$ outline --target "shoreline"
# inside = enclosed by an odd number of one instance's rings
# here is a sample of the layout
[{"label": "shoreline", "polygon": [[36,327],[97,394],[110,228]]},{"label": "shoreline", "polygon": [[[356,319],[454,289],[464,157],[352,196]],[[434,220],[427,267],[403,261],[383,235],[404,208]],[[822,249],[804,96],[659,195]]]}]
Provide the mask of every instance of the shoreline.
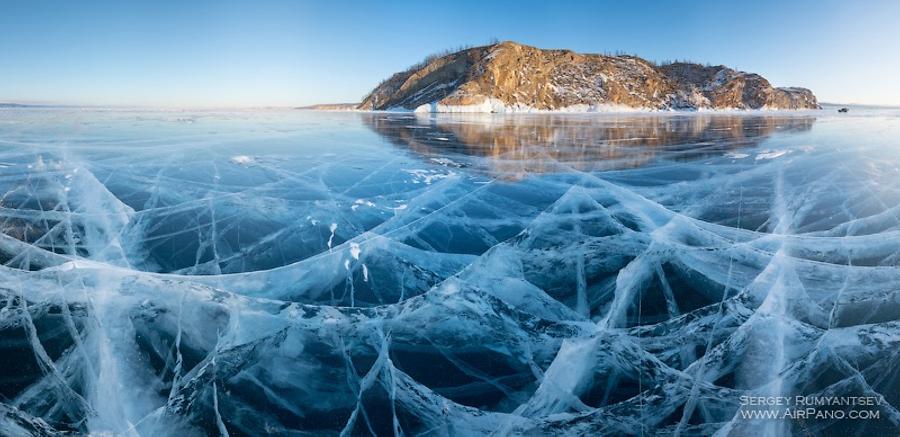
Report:
[{"label": "shoreline", "polygon": [[89,112],[126,112],[194,113],[236,112],[243,113],[286,112],[353,113],[392,114],[415,114],[419,116],[446,115],[534,116],[543,115],[593,116],[612,115],[748,115],[781,114],[786,115],[803,114],[818,115],[824,113],[830,113],[841,107],[848,107],[860,110],[894,110],[899,108],[858,106],[852,105],[824,104],[818,109],[786,109],[772,108],[744,109],[728,108],[720,109],[710,108],[688,109],[656,109],[606,106],[598,108],[586,105],[552,110],[544,110],[527,107],[513,107],[508,110],[486,110],[480,105],[474,108],[466,107],[453,107],[451,111],[440,108],[436,111],[416,110],[404,108],[391,108],[383,110],[372,110],[349,108],[281,107],[258,107],[244,108],[240,107],[188,108],[171,108],[124,106],[120,107],[110,106],[69,106],[65,105],[25,106],[8,106],[0,107],[0,112],[64,111]]},{"label": "shoreline", "polygon": [[629,108],[598,110],[571,110],[567,109],[545,110],[530,108],[526,110],[496,111],[464,110],[444,110],[432,111],[414,110],[403,108],[391,108],[382,110],[360,109],[334,109],[296,108],[295,110],[302,111],[332,113],[362,113],[385,114],[412,114],[424,116],[429,115],[503,115],[508,116],[531,115],[583,115],[587,116],[598,115],[678,115],[705,114],[709,115],[724,114],[800,114],[805,113],[818,114],[831,108],[809,109],[811,108],[795,109],[762,108],[756,109],[737,109],[733,108],[721,109],[710,108],[688,109],[663,109]]}]

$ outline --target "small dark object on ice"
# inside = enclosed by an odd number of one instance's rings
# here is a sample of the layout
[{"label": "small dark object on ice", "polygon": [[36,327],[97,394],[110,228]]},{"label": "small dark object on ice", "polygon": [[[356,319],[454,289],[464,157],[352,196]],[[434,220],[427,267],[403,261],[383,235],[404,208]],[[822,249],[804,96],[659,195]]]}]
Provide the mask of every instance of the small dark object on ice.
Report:
[{"label": "small dark object on ice", "polygon": [[839,113],[845,113],[849,112],[849,108],[845,107],[843,107],[838,110]]}]

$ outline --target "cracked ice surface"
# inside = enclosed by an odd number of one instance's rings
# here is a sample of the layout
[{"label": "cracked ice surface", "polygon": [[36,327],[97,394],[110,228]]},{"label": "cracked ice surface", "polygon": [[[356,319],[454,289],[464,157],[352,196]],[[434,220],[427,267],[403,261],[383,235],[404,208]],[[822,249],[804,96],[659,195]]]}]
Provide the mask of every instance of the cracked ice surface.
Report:
[{"label": "cracked ice surface", "polygon": [[[900,426],[900,118],[894,112],[727,115],[478,116],[281,112],[194,113],[52,109],[0,110],[0,429],[11,435],[105,434],[122,435],[689,435],[896,435]],[[740,396],[883,396],[879,420],[742,420]]]}]

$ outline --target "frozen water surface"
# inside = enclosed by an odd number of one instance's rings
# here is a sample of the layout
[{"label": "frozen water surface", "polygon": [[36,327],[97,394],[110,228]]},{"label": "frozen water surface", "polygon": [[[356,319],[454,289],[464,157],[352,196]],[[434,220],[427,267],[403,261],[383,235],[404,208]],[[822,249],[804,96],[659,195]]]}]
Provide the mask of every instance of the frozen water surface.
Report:
[{"label": "frozen water surface", "polygon": [[[0,430],[9,435],[419,435],[897,435],[900,424],[900,112],[879,111],[743,114],[490,116],[288,112],[161,112],[7,108],[0,115]],[[876,396],[876,420],[828,419],[763,420],[744,418],[741,396]]]}]

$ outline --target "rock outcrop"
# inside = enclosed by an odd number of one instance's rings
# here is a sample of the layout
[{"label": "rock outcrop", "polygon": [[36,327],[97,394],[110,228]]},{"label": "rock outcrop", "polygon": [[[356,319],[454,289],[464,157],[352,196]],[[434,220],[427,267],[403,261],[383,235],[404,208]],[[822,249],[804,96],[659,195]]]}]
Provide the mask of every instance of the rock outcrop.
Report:
[{"label": "rock outcrop", "polygon": [[510,42],[504,42],[486,46],[467,49],[431,59],[403,72],[395,74],[376,87],[357,108],[367,110],[401,109],[436,112],[528,112],[538,110],[581,112],[612,110],[783,109],[818,109],[816,98],[807,88],[776,88],[760,75],[738,71],[724,66],[706,66],[689,63],[657,65],[635,56],[612,56],[593,54],[580,54],[567,50],[546,50]]}]

